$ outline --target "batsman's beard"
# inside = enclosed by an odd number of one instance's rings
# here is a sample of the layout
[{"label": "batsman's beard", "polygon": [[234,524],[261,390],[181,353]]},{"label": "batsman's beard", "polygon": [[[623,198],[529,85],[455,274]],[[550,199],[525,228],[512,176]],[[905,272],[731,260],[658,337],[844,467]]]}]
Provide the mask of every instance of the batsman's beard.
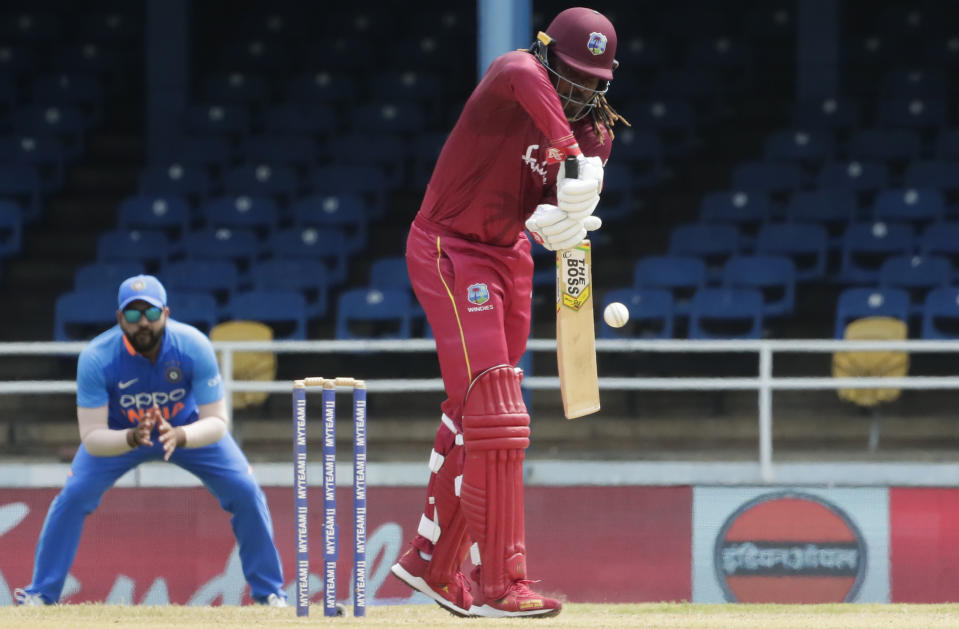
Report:
[{"label": "batsman's beard", "polygon": [[146,353],[153,349],[157,344],[162,335],[162,331],[156,332],[149,328],[141,328],[132,333],[126,333],[127,338],[134,349],[139,353]]}]

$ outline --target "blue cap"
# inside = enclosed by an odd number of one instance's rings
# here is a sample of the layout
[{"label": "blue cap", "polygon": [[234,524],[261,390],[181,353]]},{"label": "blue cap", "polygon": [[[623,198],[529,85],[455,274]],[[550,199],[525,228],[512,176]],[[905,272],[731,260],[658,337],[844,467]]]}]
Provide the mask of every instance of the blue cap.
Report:
[{"label": "blue cap", "polygon": [[161,308],[165,307],[167,298],[166,290],[158,279],[151,275],[138,275],[126,279],[120,286],[118,293],[118,309],[122,310],[133,301],[142,300]]}]

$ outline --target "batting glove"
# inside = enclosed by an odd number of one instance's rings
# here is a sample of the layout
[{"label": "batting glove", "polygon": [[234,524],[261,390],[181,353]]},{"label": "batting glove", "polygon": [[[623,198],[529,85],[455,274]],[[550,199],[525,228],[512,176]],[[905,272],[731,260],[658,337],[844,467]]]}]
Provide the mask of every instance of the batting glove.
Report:
[{"label": "batting glove", "polygon": [[603,176],[603,167],[601,158],[597,156],[587,157],[580,155],[577,159],[579,173],[577,179],[567,179],[565,171],[565,163],[561,163],[557,181],[557,205],[572,218],[582,220],[593,213],[599,201],[599,194],[602,188]]},{"label": "batting glove", "polygon": [[588,216],[584,219],[580,220],[572,218],[565,212],[556,206],[549,204],[540,204],[526,222],[526,226],[535,241],[551,251],[570,248],[580,243],[586,236],[588,231],[598,230],[602,223],[601,218],[594,216]]}]

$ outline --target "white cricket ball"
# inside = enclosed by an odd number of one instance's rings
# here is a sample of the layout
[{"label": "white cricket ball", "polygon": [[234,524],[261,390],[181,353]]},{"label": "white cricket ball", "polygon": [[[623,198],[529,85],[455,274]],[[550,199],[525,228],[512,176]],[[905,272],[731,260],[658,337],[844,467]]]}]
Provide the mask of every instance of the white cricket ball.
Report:
[{"label": "white cricket ball", "polygon": [[613,328],[619,328],[625,325],[629,318],[629,312],[625,305],[619,302],[613,302],[606,306],[603,317],[606,323]]}]

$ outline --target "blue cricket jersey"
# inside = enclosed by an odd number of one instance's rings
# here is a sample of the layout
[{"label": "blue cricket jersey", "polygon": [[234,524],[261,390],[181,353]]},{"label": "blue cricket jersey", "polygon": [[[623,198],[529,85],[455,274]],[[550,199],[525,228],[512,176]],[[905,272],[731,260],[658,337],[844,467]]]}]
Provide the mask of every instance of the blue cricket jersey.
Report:
[{"label": "blue cricket jersey", "polygon": [[97,336],[80,352],[77,375],[77,406],[95,408],[108,404],[108,426],[112,429],[127,429],[137,422],[148,408],[156,404],[166,419],[174,426],[189,424],[197,419],[197,406],[214,402],[222,398],[224,393],[214,349],[208,337],[191,325],[168,319],[156,363],[137,353],[126,338],[121,328],[117,325]]}]

